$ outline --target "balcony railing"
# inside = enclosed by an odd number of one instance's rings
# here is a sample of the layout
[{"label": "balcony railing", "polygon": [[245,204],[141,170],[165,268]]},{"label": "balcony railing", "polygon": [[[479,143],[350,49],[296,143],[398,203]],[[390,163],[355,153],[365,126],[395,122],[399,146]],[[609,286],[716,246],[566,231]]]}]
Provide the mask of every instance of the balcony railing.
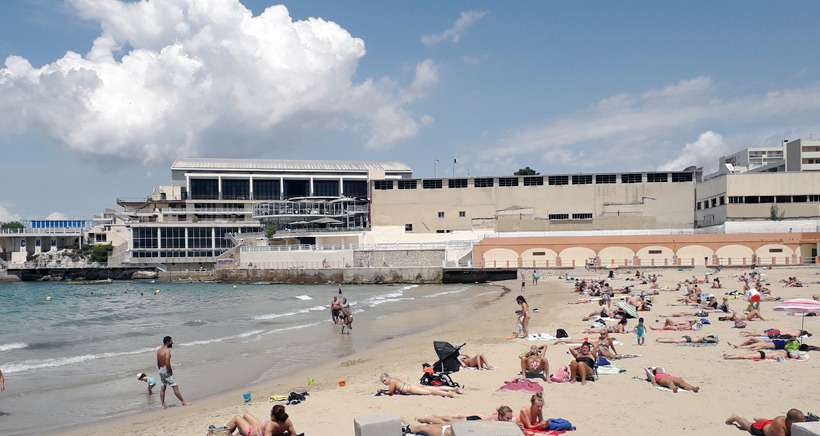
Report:
[{"label": "balcony railing", "polygon": [[161,213],[170,214],[251,214],[254,212],[250,209],[234,208],[195,208],[191,209],[185,208],[170,208],[168,209],[163,209]]},{"label": "balcony railing", "polygon": [[7,235],[33,235],[52,234],[56,235],[63,234],[79,235],[88,228],[30,228],[26,227],[21,229],[0,229],[0,234]]}]

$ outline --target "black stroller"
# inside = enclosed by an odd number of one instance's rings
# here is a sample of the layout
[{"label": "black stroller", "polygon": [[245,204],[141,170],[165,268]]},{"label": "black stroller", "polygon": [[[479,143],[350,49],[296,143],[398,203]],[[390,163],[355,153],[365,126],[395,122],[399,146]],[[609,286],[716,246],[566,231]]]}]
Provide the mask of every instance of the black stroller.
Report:
[{"label": "black stroller", "polygon": [[460,354],[460,350],[466,343],[456,347],[447,342],[441,341],[434,341],[434,349],[439,359],[432,366],[426,363],[423,365],[424,373],[420,380],[420,384],[431,386],[441,386],[460,387],[460,385],[452,380],[450,374],[454,372],[458,372],[462,365],[458,358]]}]

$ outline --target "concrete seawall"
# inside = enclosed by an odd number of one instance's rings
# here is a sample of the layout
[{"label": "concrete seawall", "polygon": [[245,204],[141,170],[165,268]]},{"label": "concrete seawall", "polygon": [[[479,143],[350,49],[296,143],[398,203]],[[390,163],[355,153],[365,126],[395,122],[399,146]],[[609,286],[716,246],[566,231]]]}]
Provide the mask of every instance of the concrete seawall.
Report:
[{"label": "concrete seawall", "polygon": [[443,279],[443,269],[439,267],[417,268],[341,268],[319,269],[231,269],[217,270],[216,275],[217,279],[222,281],[251,282],[264,282],[298,284],[342,283],[355,284],[408,283],[441,283]]}]

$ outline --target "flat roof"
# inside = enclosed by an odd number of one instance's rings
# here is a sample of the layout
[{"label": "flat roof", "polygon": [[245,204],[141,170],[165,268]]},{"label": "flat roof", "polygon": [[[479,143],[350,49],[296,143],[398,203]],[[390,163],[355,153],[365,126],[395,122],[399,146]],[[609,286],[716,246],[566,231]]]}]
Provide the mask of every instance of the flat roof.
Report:
[{"label": "flat roof", "polygon": [[350,171],[363,172],[373,169],[379,169],[389,172],[412,172],[411,168],[402,162],[394,161],[348,160],[291,160],[269,159],[234,159],[212,158],[185,158],[174,161],[171,170],[202,170],[265,171],[318,171],[327,172]]}]

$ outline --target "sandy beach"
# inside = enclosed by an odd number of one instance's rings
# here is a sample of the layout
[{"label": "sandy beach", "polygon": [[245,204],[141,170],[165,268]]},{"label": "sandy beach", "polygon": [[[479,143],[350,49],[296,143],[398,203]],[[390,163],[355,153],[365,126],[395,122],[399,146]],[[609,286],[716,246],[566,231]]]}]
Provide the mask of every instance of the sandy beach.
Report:
[{"label": "sandy beach", "polygon": [[[272,408],[267,396],[303,389],[309,377],[316,379],[307,402],[286,408],[298,431],[310,435],[353,435],[353,416],[375,413],[397,414],[407,422],[424,415],[488,414],[502,404],[518,410],[530,401],[527,393],[496,392],[504,381],[514,379],[519,369],[518,355],[537,342],[509,338],[514,327],[515,297],[521,284],[517,282],[498,283],[512,290],[491,303],[476,303],[465,293],[465,303],[460,316],[442,317],[440,327],[390,340],[364,353],[311,368],[306,368],[290,376],[197,401],[190,406],[151,411],[69,431],[66,435],[108,434],[127,435],[205,435],[209,424],[225,424],[232,415],[247,412],[264,419]],[[600,376],[600,381],[586,384],[544,384],[545,417],[565,417],[577,427],[576,435],[693,434],[742,434],[723,422],[731,413],[749,417],[774,417],[793,407],[816,413],[820,400],[815,381],[820,367],[820,356],[813,353],[807,361],[723,361],[721,354],[734,350],[727,344],[740,342],[740,331],[711,315],[712,323],[695,335],[719,334],[721,344],[707,348],[655,343],[655,338],[679,338],[684,332],[649,332],[646,345],[637,346],[634,334],[614,335],[623,344],[617,348],[620,353],[635,353],[642,357],[614,361],[626,373]],[[383,371],[410,383],[418,381],[422,363],[436,361],[432,340],[445,340],[455,344],[466,342],[464,354],[483,353],[496,368],[490,371],[462,370],[452,377],[466,386],[465,394],[454,399],[420,396],[373,396],[379,387],[378,377]],[[583,338],[581,331],[589,325],[580,318],[599,307],[595,304],[566,304],[576,300],[572,281],[560,280],[556,271],[533,286],[528,282],[525,294],[532,308],[540,309],[533,315],[530,331],[554,334],[557,328],[565,328],[573,338]],[[818,269],[802,267],[764,270],[774,295],[786,298],[810,297],[817,293]],[[661,366],[702,388],[700,393],[662,391],[633,377],[641,377],[647,366]],[[801,318],[774,311],[775,302],[763,302],[760,310],[767,321],[748,322],[747,330],[761,331],[766,328],[800,328]],[[670,306],[681,293],[661,291],[651,312],[641,312],[648,326],[653,326],[660,315],[693,310],[680,306]],[[659,274],[660,288],[668,288],[694,274],[691,270],[664,269],[646,272]],[[719,277],[725,289],[709,290],[719,296],[741,286],[736,277],[749,269],[725,269],[711,277]],[[566,344],[550,346],[547,355],[552,370],[570,362]],[[379,328],[379,323],[414,322],[411,317],[398,316],[356,325],[357,329]],[[805,285],[801,288],[787,288],[779,280],[796,275]],[[817,318],[806,318],[806,329],[813,333],[820,329]],[[729,299],[731,308],[741,312],[746,305],[743,299]],[[616,289],[627,283],[624,270],[611,282]],[[255,400],[243,405],[241,392],[252,391]],[[604,278],[606,271],[580,276]],[[418,316],[436,316],[436,308],[431,309]],[[336,385],[341,377],[347,382],[345,388]],[[812,337],[806,343],[817,344]]]}]

